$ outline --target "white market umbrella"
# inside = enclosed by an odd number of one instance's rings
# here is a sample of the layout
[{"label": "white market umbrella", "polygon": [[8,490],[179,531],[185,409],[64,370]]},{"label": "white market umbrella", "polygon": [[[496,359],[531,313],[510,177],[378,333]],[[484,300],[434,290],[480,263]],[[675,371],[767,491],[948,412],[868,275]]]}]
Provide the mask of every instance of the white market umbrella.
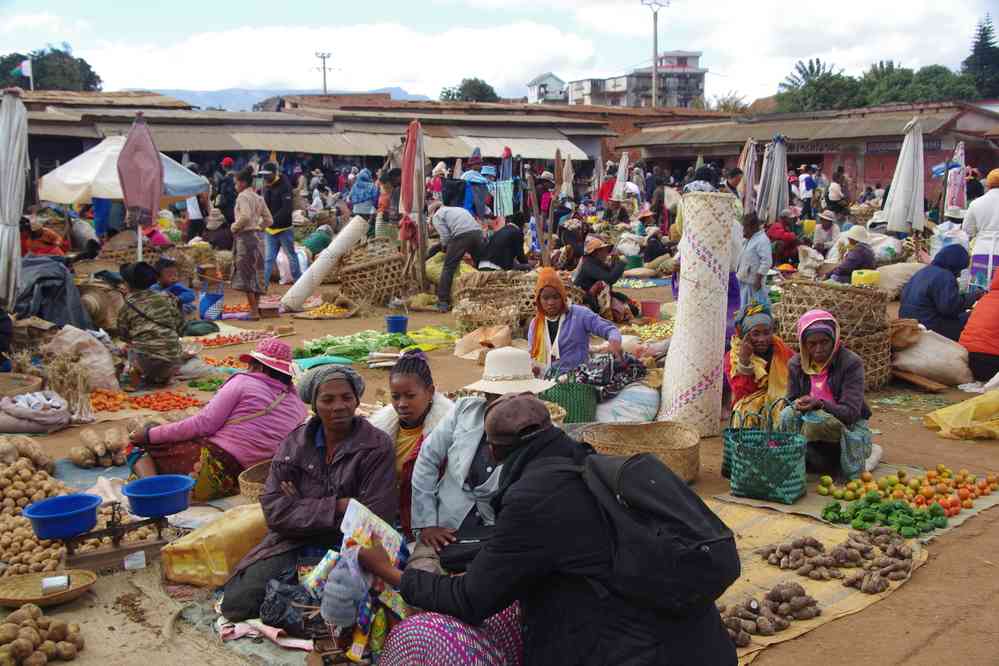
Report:
[{"label": "white market umbrella", "polygon": [[918,118],[913,118],[904,129],[905,135],[887,199],[884,206],[889,232],[910,233],[914,230],[921,231],[925,225],[924,192],[924,156],[922,130]]},{"label": "white market umbrella", "polygon": [[756,141],[750,138],[746,142],[741,152],[738,164],[739,168],[743,171],[743,178],[739,186],[740,196],[744,211],[752,211],[755,207],[755,187],[757,183],[756,171],[757,153],[757,146]]},{"label": "white market umbrella", "polygon": [[571,157],[567,157],[564,161],[560,194],[568,199],[575,200],[574,183],[575,175]]},{"label": "white market umbrella", "polygon": [[625,184],[629,179],[629,172],[628,168],[629,162],[629,156],[626,150],[622,153],[620,162],[618,168],[616,180],[611,196],[611,200],[624,201],[626,191]]},{"label": "white market umbrella", "polygon": [[592,197],[595,201],[604,181],[604,164],[601,157],[596,158],[591,184],[592,192]]},{"label": "white market umbrella", "polygon": [[775,222],[781,211],[787,208],[789,199],[789,191],[787,179],[787,147],[784,137],[778,134],[767,146],[765,150],[761,175],[759,197],[756,203],[757,214],[764,224]]},{"label": "white market umbrella", "polygon": [[[113,136],[40,178],[38,189],[39,200],[65,204],[89,203],[94,197],[116,200],[124,199],[117,168],[118,159],[126,140],[126,136]],[[209,184],[206,180],[160,152],[163,169],[163,195],[161,205],[186,199],[208,190]]]},{"label": "white market umbrella", "polygon": [[18,92],[6,91],[0,103],[0,304],[8,309],[12,308],[18,293],[20,273],[20,240],[19,223],[22,212],[29,164],[28,151],[27,112]]}]

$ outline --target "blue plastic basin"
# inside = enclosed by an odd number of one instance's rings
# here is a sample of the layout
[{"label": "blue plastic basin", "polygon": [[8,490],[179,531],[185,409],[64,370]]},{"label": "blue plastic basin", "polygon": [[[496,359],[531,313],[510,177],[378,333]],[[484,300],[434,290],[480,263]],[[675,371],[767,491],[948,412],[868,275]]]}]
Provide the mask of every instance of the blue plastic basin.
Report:
[{"label": "blue plastic basin", "polygon": [[399,333],[403,334],[407,333],[408,327],[408,317],[404,315],[387,315],[385,318],[387,333]]},{"label": "blue plastic basin", "polygon": [[77,493],[45,499],[29,505],[23,510],[23,515],[30,520],[36,536],[40,539],[60,539],[72,537],[92,530],[97,522],[97,510],[103,500],[97,495]]},{"label": "blue plastic basin", "polygon": [[182,475],[157,475],[128,483],[123,487],[122,491],[129,501],[131,513],[145,517],[159,517],[179,513],[187,509],[189,505],[189,493],[195,483],[191,477]]}]

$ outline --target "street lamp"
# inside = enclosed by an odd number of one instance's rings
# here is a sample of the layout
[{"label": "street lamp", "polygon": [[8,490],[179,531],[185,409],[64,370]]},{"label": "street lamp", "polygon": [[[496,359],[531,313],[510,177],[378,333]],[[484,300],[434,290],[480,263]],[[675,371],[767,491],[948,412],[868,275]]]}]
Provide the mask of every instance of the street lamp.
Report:
[{"label": "street lamp", "polygon": [[652,10],[653,22],[653,51],[652,74],[652,101],[651,105],[654,109],[657,105],[658,87],[658,13],[660,9],[669,6],[669,0],[641,0],[641,4],[648,7]]},{"label": "street lamp", "polygon": [[327,52],[316,52],[314,56],[322,60],[322,64],[321,68],[323,76],[323,94],[326,95],[327,93],[327,74],[326,60],[331,57],[331,53]]}]

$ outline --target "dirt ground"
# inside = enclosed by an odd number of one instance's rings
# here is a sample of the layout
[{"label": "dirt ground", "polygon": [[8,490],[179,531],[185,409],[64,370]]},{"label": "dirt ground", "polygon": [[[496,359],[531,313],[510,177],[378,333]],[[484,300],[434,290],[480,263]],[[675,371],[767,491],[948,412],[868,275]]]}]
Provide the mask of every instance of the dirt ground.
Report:
[{"label": "dirt ground", "polygon": [[[754,663],[764,666],[842,661],[855,665],[968,663],[999,664],[999,616],[994,610],[999,598],[999,510],[981,514],[929,544],[930,559],[899,592],[859,613],[827,624],[795,640],[766,649]],[[97,583],[96,598],[80,600],[60,611],[83,625],[88,646],[78,663],[91,664],[178,663],[231,664],[246,663],[242,657],[219,646],[216,641],[178,621],[171,638],[165,638],[163,628],[178,605],[156,592],[156,582],[140,576],[136,583],[143,596],[147,613],[145,624],[131,621],[113,608],[113,601],[122,594],[135,592],[132,575],[120,575]],[[999,470],[999,442],[963,442],[944,440],[922,426],[920,417],[930,408],[875,407],[871,427],[882,432],[874,438],[885,450],[884,461],[930,467],[942,463],[954,469],[967,468],[976,473]],[[363,318],[320,322],[282,318],[282,323],[294,322],[297,336],[287,339],[291,344],[328,334],[347,334],[371,328],[384,329],[384,309]],[[455,358],[448,349],[430,353],[437,388],[448,392],[478,379],[482,370],[473,362]],[[705,497],[727,490],[727,482],[720,477],[721,439],[715,438],[702,441],[702,472],[694,488]],[[44,446],[55,455],[63,455],[77,442],[78,428],[44,438]],[[387,371],[358,367],[368,385],[365,402],[372,402],[378,389],[387,389]],[[411,313],[409,327],[452,324],[450,315]],[[636,299],[669,301],[665,288],[632,292]],[[882,392],[868,396],[868,401],[902,392],[920,395],[908,386],[893,384]],[[214,350],[207,355],[219,358],[252,349],[252,345]],[[970,396],[954,391],[943,395],[954,403]],[[237,324],[247,328],[263,328],[271,321]]]}]

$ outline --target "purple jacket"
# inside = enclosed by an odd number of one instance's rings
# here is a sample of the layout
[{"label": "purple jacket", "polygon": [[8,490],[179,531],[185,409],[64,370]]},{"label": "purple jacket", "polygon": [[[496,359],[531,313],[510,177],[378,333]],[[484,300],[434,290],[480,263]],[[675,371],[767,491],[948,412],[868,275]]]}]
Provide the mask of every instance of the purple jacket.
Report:
[{"label": "purple jacket", "polygon": [[834,269],[829,276],[837,282],[850,284],[852,277],[852,273],[857,270],[872,270],[876,268],[876,259],[873,251],[868,244],[858,243],[855,247],[848,251],[838,266]]},{"label": "purple jacket", "polygon": [[[570,305],[565,315],[558,339],[560,357],[557,365],[560,372],[569,372],[588,360],[590,336],[594,335],[609,341],[621,339],[621,334],[613,324],[585,307],[577,305]],[[528,350],[533,347],[536,317],[529,328],[528,339]]]},{"label": "purple jacket", "polygon": [[[237,373],[225,382],[206,406],[196,414],[181,421],[152,428],[148,432],[149,441],[154,444],[186,441],[200,437],[205,437],[232,455],[244,468],[272,458],[279,446],[292,431],[303,423],[308,413],[306,407],[296,393],[295,389],[261,373]],[[287,394],[267,415],[260,415],[283,393]]]},{"label": "purple jacket", "polygon": [[[317,416],[298,428],[282,443],[275,456],[260,500],[269,530],[263,541],[246,555],[232,574],[239,573],[256,562],[306,546],[340,549],[342,538],[339,528],[343,515],[336,510],[337,499],[355,498],[390,524],[395,524],[399,507],[394,444],[390,437],[361,417],[355,417],[353,434],[336,448],[331,464],[325,462],[326,448],[321,436],[322,424]],[[281,491],[280,483],[290,481],[298,490],[298,497],[288,497]]]}]

